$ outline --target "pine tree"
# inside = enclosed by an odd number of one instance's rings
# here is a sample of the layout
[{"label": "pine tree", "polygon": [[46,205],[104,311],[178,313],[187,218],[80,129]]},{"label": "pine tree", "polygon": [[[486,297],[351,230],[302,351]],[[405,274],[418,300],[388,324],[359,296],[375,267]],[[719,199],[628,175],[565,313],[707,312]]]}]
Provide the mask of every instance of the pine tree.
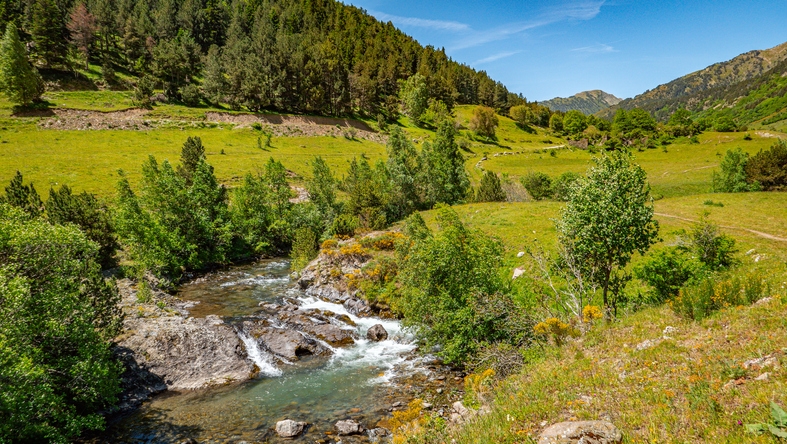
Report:
[{"label": "pine tree", "polygon": [[201,141],[200,137],[189,137],[182,147],[181,156],[181,163],[177,169],[178,174],[185,179],[187,185],[191,184],[195,172],[200,161],[205,159],[205,149]]},{"label": "pine tree", "polygon": [[205,59],[204,78],[202,89],[204,96],[208,102],[217,104],[221,102],[227,90],[227,82],[222,64],[221,55],[221,49],[216,45],[212,45],[209,49]]},{"label": "pine tree", "polygon": [[97,28],[95,17],[88,11],[84,3],[80,2],[70,14],[70,20],[67,27],[71,34],[71,40],[77,48],[83,54],[85,61],[85,69],[88,69],[90,48]]},{"label": "pine tree", "polygon": [[47,67],[63,63],[67,54],[67,38],[68,33],[66,29],[62,14],[54,0],[36,0],[32,8],[32,12],[31,29],[32,39],[35,44],[35,54],[42,59],[44,63]]},{"label": "pine tree", "polygon": [[0,89],[12,102],[22,105],[26,105],[38,100],[43,92],[43,82],[37,71],[30,64],[26,56],[25,48],[20,39],[15,24],[9,24],[6,29],[5,35],[0,45]]},{"label": "pine tree", "polygon": [[487,170],[482,177],[479,188],[478,188],[475,200],[478,202],[498,202],[506,200],[506,193],[502,188],[500,179],[496,173]]},{"label": "pine tree", "polygon": [[29,185],[24,185],[23,180],[23,176],[18,170],[10,183],[5,189],[5,195],[4,202],[21,209],[31,216],[36,217],[40,215],[43,207],[43,203],[40,198],[32,183]]}]

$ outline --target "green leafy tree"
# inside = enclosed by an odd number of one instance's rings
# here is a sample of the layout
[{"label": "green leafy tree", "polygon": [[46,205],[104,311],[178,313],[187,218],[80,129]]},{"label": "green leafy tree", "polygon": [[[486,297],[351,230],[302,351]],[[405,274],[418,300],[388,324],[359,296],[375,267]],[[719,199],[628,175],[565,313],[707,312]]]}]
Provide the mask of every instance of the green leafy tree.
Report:
[{"label": "green leafy tree", "polygon": [[549,127],[553,132],[558,134],[562,133],[564,128],[563,123],[563,115],[556,113],[551,115],[549,119]]},{"label": "green leafy tree", "polygon": [[480,183],[478,190],[476,191],[475,200],[478,202],[501,202],[506,200],[506,194],[502,187],[500,179],[496,173],[487,170],[482,177]]},{"label": "green leafy tree", "polygon": [[580,135],[588,126],[586,116],[582,112],[575,110],[570,110],[564,115],[563,120],[563,128],[566,133],[570,135],[575,136]]},{"label": "green leafy tree", "polygon": [[4,202],[21,209],[31,216],[36,217],[42,213],[44,205],[39,196],[32,183],[29,185],[24,185],[23,176],[18,170],[10,183],[5,189],[5,197],[1,200]]},{"label": "green leafy tree", "polygon": [[721,162],[719,171],[714,171],[712,177],[713,191],[730,193],[737,192],[757,191],[761,189],[760,183],[749,183],[746,173],[746,168],[749,161],[749,154],[745,152],[740,148],[737,148],[727,151]]},{"label": "green leafy tree", "polygon": [[385,169],[385,164],[378,164],[377,168],[372,168],[365,156],[361,156],[359,160],[353,159],[342,185],[344,191],[349,195],[346,210],[350,214],[358,217],[361,226],[365,228],[381,229],[387,226],[387,216],[385,210],[388,205],[389,196],[387,192],[388,178],[388,173]]},{"label": "green leafy tree", "polygon": [[292,261],[291,266],[294,270],[299,270],[305,267],[310,261],[316,257],[318,253],[317,248],[317,237],[313,231],[308,227],[304,227],[295,230],[295,231],[291,254]]},{"label": "green leafy tree", "polygon": [[68,44],[68,33],[64,20],[64,16],[61,12],[57,3],[53,0],[35,0],[31,9],[31,22],[30,31],[32,35],[32,39],[35,44],[34,49],[35,53],[44,63],[47,67],[54,65],[63,63],[67,54]]},{"label": "green leafy tree", "polygon": [[473,111],[473,115],[470,121],[470,129],[480,136],[486,137],[494,140],[496,128],[498,125],[498,119],[495,112],[492,108],[485,106],[477,106]]},{"label": "green leafy tree", "polygon": [[564,172],[553,181],[551,185],[551,197],[556,200],[561,201],[569,201],[574,186],[581,177],[578,173],[570,172]]},{"label": "green leafy tree", "polygon": [[403,82],[400,91],[400,96],[403,104],[404,114],[418,124],[422,122],[422,116],[428,107],[429,93],[425,77],[420,74],[415,74]]},{"label": "green leafy tree", "polygon": [[43,89],[43,81],[37,71],[28,61],[24,45],[20,40],[16,26],[12,23],[7,25],[3,40],[0,44],[0,91],[4,93],[11,102],[22,105],[27,105],[40,99]]},{"label": "green leafy tree", "polygon": [[509,112],[509,116],[521,127],[525,127],[531,124],[534,119],[534,115],[529,106],[525,105],[518,105],[510,108]]},{"label": "green leafy tree", "polygon": [[552,181],[549,176],[542,172],[530,172],[523,176],[520,180],[523,186],[534,200],[542,200],[552,198]]},{"label": "green leafy tree", "polygon": [[630,276],[624,271],[635,251],[643,255],[658,237],[658,224],[653,217],[653,207],[645,172],[640,166],[633,163],[631,155],[626,152],[617,152],[594,158],[595,166],[590,169],[586,178],[580,179],[565,208],[557,225],[561,245],[577,260],[587,281],[596,284],[602,293],[603,303],[606,308],[615,311],[622,296],[622,291]]},{"label": "green leafy tree", "polygon": [[427,345],[441,345],[439,355],[448,363],[461,365],[477,352],[481,343],[505,343],[517,346],[527,345],[532,339],[533,323],[513,301],[507,292],[507,287],[497,272],[502,263],[502,247],[499,242],[478,231],[471,230],[462,223],[456,213],[448,207],[440,207],[437,217],[439,231],[432,233],[418,213],[411,216],[404,225],[408,240],[399,248],[401,298],[393,304],[404,314],[404,324],[413,327]]},{"label": "green leafy tree", "polygon": [[40,219],[33,219],[18,209],[0,204],[0,284],[0,409],[0,442],[40,442],[63,443],[70,442],[86,430],[101,430],[105,420],[99,412],[113,405],[120,390],[121,367],[113,357],[110,349],[111,341],[120,331],[121,316],[118,293],[114,283],[104,280],[97,262],[98,247],[73,226],[52,225]]}]

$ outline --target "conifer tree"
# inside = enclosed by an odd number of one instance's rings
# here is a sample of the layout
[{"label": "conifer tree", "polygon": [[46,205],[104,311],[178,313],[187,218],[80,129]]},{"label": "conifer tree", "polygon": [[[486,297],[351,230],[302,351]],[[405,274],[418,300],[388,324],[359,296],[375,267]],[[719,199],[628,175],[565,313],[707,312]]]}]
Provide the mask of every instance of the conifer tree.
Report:
[{"label": "conifer tree", "polygon": [[41,59],[47,67],[59,64],[64,62],[67,51],[67,33],[63,17],[57,5],[54,0],[36,0],[32,7],[31,29],[30,29],[35,47],[34,52]]},{"label": "conifer tree", "polygon": [[502,188],[500,179],[496,173],[487,170],[482,177],[476,196],[476,202],[498,202],[506,200],[506,193]]},{"label": "conifer tree", "polygon": [[185,179],[187,185],[190,185],[194,174],[200,161],[205,159],[205,149],[201,141],[200,137],[189,137],[182,147],[181,156],[181,163],[177,169],[178,174]]},{"label": "conifer tree", "polygon": [[22,105],[26,105],[39,99],[43,91],[43,82],[37,71],[30,64],[26,56],[25,48],[20,39],[15,25],[12,23],[7,26],[4,38],[0,44],[0,89],[12,102]]},{"label": "conifer tree", "polygon": [[10,183],[5,189],[5,195],[4,202],[23,210],[32,217],[36,217],[40,215],[43,207],[43,203],[40,198],[32,183],[29,185],[24,185],[23,180],[23,176],[18,170]]}]

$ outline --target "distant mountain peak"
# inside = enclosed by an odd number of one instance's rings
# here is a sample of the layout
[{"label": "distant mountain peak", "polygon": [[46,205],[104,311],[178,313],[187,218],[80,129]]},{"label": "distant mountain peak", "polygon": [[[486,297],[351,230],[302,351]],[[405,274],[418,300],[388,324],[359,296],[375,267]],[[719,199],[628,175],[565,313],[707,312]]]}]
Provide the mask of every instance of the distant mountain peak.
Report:
[{"label": "distant mountain peak", "polygon": [[593,114],[601,110],[618,104],[622,99],[601,90],[590,90],[581,92],[567,98],[558,97],[547,101],[542,102],[539,104],[546,106],[554,111],[559,111],[566,112],[570,110],[577,110],[586,114]]}]

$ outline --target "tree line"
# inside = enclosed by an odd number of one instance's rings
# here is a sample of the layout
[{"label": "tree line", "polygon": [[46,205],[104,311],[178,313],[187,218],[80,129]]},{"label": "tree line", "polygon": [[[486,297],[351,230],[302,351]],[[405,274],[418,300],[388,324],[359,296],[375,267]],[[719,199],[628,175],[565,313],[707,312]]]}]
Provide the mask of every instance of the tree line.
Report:
[{"label": "tree line", "polygon": [[401,82],[417,74],[422,76],[428,98],[441,101],[450,109],[455,104],[484,104],[499,110],[524,102],[524,98],[509,92],[502,83],[494,81],[483,71],[478,71],[450,59],[443,49],[423,46],[388,23],[379,22],[361,9],[330,0],[19,0],[4,2],[0,8],[0,31],[5,32],[13,23],[32,63],[39,68],[75,71],[92,63],[100,66],[105,84],[118,83],[117,71],[139,78],[136,86],[153,83],[163,88],[169,100],[228,104],[232,109],[269,110],[330,115],[346,115],[354,113],[391,120],[398,114]]}]

